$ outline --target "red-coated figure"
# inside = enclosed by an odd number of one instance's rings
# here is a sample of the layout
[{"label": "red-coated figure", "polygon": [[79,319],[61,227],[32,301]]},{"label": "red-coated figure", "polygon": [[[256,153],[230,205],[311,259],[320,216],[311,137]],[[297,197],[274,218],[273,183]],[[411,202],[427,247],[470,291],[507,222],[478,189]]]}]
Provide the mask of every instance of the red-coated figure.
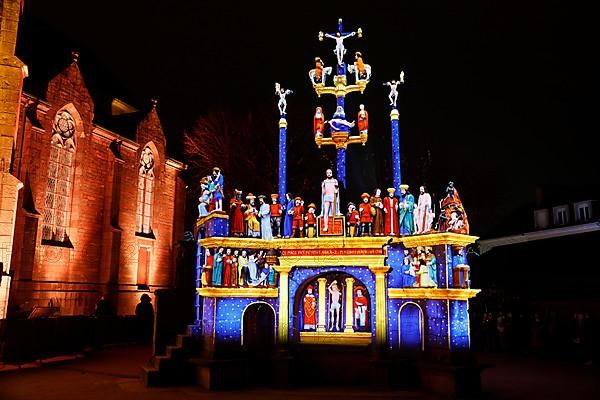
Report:
[{"label": "red-coated figure", "polygon": [[394,188],[387,188],[388,196],[383,199],[384,214],[385,226],[384,231],[386,236],[398,236],[399,232],[398,205],[398,199],[394,196],[395,190]]}]

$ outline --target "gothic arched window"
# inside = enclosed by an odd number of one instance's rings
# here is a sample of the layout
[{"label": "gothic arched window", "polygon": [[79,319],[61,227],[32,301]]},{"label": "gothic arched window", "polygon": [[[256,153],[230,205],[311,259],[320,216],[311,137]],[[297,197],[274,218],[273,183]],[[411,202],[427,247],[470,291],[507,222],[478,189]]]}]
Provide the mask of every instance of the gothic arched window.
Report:
[{"label": "gothic arched window", "polygon": [[154,172],[154,154],[151,148],[147,144],[141,153],[138,182],[137,213],[137,232],[144,234],[152,234],[151,221],[153,202]]},{"label": "gothic arched window", "polygon": [[42,240],[65,243],[69,241],[67,232],[69,220],[75,153],[76,149],[75,136],[75,122],[72,115],[66,110],[61,110],[56,115],[53,123],[45,201],[43,226],[42,231]]}]

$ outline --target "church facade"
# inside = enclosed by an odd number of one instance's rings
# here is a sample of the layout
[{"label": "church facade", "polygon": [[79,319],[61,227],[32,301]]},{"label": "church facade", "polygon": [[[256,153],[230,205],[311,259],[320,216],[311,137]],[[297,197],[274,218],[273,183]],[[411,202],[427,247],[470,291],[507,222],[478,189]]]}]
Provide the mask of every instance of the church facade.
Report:
[{"label": "church facade", "polygon": [[[152,294],[156,289],[172,287],[174,283],[176,248],[183,235],[185,187],[179,173],[185,169],[184,164],[167,156],[165,136],[154,103],[148,112],[141,115],[133,136],[126,137],[94,123],[95,104],[88,90],[74,54],[72,62],[48,82],[46,94],[38,97],[22,92],[22,81],[11,98],[15,112],[10,131],[10,160],[4,162],[3,182],[12,178],[20,189],[13,191],[13,209],[9,212],[3,208],[3,218],[12,216],[12,220],[2,224],[11,235],[12,248],[5,246],[2,314],[18,309],[26,310],[39,306],[56,306],[61,315],[92,314],[97,301],[103,296],[114,305],[118,314],[132,314],[142,293]],[[3,185],[3,198],[9,194]],[[7,20],[4,14],[2,35]]]}]

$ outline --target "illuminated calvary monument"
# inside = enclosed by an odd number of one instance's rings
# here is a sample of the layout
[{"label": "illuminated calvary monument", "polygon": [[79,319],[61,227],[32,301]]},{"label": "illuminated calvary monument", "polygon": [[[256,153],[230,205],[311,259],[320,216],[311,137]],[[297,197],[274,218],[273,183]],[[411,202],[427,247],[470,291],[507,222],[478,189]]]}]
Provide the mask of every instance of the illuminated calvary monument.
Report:
[{"label": "illuminated calvary monument", "polygon": [[[296,352],[307,346],[323,346],[324,351],[331,346],[343,345],[358,349],[373,348],[378,356],[388,359],[417,353],[436,354],[468,351],[470,344],[468,303],[480,290],[471,289],[465,249],[478,238],[470,235],[464,207],[453,184],[448,186],[446,199],[442,202],[445,214],[437,228],[426,226],[421,234],[400,235],[397,227],[379,236],[355,237],[344,229],[337,235],[324,234],[321,229],[315,236],[280,238],[275,233],[259,237],[249,234],[244,226],[262,230],[270,228],[266,220],[274,215],[291,216],[295,225],[314,223],[314,203],[303,205],[301,199],[285,199],[283,211],[280,197],[286,194],[284,170],[280,172],[279,193],[272,193],[273,205],[266,204],[265,197],[248,194],[244,203],[240,189],[231,192],[230,211],[214,211],[199,217],[196,224],[197,244],[197,277],[196,324],[190,328],[199,339],[202,361],[199,367],[203,386],[236,384],[254,368],[246,361],[253,353],[263,357],[285,354],[278,362],[299,363],[292,368],[275,368],[279,371],[317,371],[325,375],[329,373],[363,374],[352,379],[365,380],[364,368],[341,365],[331,372],[317,361],[306,367]],[[321,106],[315,112],[315,141],[318,146],[335,145],[338,152],[338,181],[345,183],[345,150],[348,144],[366,142],[368,133],[368,117],[360,119],[365,107],[361,107],[354,122],[345,117],[344,100],[346,94],[365,89],[371,77],[371,67],[363,63],[361,53],[355,52],[355,62],[348,67],[344,60],[346,40],[362,34],[361,30],[344,32],[340,21],[336,33],[319,34],[319,38],[335,40],[336,66],[326,67],[318,56],[309,76],[317,94],[335,94],[336,110],[330,119],[325,119]],[[276,90],[279,100],[280,151],[285,150],[286,106],[285,97],[292,92],[277,85]],[[390,196],[383,202],[395,216],[400,208],[393,190],[388,190]],[[149,373],[159,375],[164,372],[161,367]],[[397,184],[395,176],[390,178],[389,185]],[[347,82],[347,72],[351,73],[352,85]],[[334,179],[329,170],[325,181]],[[350,134],[356,125],[359,134]],[[390,105],[396,110],[395,97]],[[396,381],[408,378],[396,375]]]},{"label": "illuminated calvary monument", "polygon": [[[334,33],[327,33],[319,32],[319,40],[321,41],[327,38],[335,41],[335,47],[336,63],[334,67],[325,67],[323,60],[319,57],[315,57],[315,68],[309,71],[309,77],[318,96],[325,94],[335,95],[336,101],[336,107],[335,111],[330,119],[325,120],[322,107],[317,107],[315,111],[314,129],[313,133],[315,141],[319,148],[324,145],[335,145],[337,152],[337,179],[344,188],[346,184],[346,149],[349,144],[356,143],[366,144],[368,137],[368,116],[362,104],[356,120],[350,121],[346,119],[345,104],[346,95],[355,92],[364,92],[371,77],[371,66],[364,63],[360,52],[355,52],[353,64],[348,65],[344,60],[347,50],[344,44],[345,40],[355,36],[362,37],[362,31],[359,27],[357,31],[343,32],[341,18],[338,22],[338,30]],[[335,75],[331,79],[331,85],[327,86],[327,76],[333,72],[335,67]],[[353,84],[348,84],[347,73],[352,73]],[[357,127],[358,135],[351,136],[351,128]],[[329,125],[329,137],[325,129],[325,125]]]}]

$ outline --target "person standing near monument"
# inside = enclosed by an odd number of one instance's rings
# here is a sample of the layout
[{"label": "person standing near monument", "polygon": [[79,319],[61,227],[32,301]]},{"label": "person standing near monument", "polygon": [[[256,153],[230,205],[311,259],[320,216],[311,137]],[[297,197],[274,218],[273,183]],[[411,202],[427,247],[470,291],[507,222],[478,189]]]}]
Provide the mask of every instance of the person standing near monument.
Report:
[{"label": "person standing near monument", "polygon": [[339,214],[339,187],[338,180],[333,177],[333,173],[331,169],[326,169],[326,178],[322,182],[322,210],[321,215],[323,219],[323,231],[327,233],[329,226],[329,217],[334,216]]}]

